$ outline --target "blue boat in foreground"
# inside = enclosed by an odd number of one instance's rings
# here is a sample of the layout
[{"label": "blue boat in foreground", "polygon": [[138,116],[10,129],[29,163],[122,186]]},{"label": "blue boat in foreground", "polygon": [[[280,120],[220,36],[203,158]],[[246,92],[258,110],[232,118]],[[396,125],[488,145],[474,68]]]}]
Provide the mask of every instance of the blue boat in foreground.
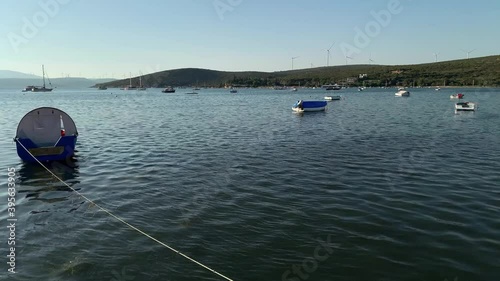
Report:
[{"label": "blue boat in foreground", "polygon": [[300,100],[296,102],[292,108],[293,111],[298,112],[304,112],[321,111],[325,111],[327,107],[327,102],[325,101],[306,101]]},{"label": "blue boat in foreground", "polygon": [[21,159],[27,162],[36,162],[36,160],[41,162],[58,161],[70,159],[74,155],[78,132],[75,124],[69,115],[61,110],[50,107],[40,107],[29,112],[23,117],[18,125],[15,140],[18,154]]}]

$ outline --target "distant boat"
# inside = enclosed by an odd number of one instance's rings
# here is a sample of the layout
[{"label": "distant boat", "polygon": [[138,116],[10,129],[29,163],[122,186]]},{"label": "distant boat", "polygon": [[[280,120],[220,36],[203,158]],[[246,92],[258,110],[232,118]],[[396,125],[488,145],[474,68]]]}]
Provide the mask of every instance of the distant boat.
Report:
[{"label": "distant boat", "polygon": [[[42,87],[32,86],[28,86],[23,90],[25,91],[29,89],[33,92],[48,92],[52,91],[52,88],[46,88],[45,80],[45,76],[44,65],[42,65],[42,71],[43,85]],[[50,80],[49,79],[49,84],[52,86],[50,82]]]},{"label": "distant boat", "polygon": [[186,94],[194,95],[199,93],[196,92],[188,92]]},{"label": "distant boat", "polygon": [[235,89],[230,89],[230,93],[236,93],[239,92]]},{"label": "distant boat", "polygon": [[161,91],[164,93],[175,93],[175,89],[170,86],[169,86],[163,90]]},{"label": "distant boat", "polygon": [[300,100],[296,102],[292,108],[293,111],[301,113],[302,112],[304,112],[325,111],[327,107],[327,102],[325,101],[306,101]]},{"label": "distant boat", "polygon": [[123,90],[136,90],[137,88],[137,87],[132,85],[132,80],[131,75],[130,73],[129,81],[129,85],[124,87],[124,88],[121,89]]},{"label": "distant boat", "polygon": [[327,90],[340,90],[343,88],[340,85],[336,84],[332,85],[323,85],[322,87],[326,89]]},{"label": "distant boat", "polygon": [[146,87],[143,87],[142,82],[142,76],[139,77],[140,83],[140,84],[138,88],[136,89],[139,91],[143,91],[147,90]]},{"label": "distant boat", "polygon": [[439,91],[442,89],[439,87],[438,87],[434,90]]},{"label": "distant boat", "polygon": [[107,87],[103,85],[102,85],[97,88],[100,90],[107,90]]},{"label": "distant boat", "polygon": [[477,108],[477,104],[472,102],[460,102],[455,104],[455,111],[475,111]]},{"label": "distant boat", "polygon": [[324,99],[328,101],[339,100],[341,99],[341,96],[325,96]]},{"label": "distant boat", "polygon": [[75,149],[78,133],[76,126],[70,116],[61,110],[50,107],[41,107],[32,110],[23,117],[18,125],[15,139],[18,157],[27,162],[36,162],[36,160],[41,162],[67,160],[74,156]]},{"label": "distant boat", "polygon": [[35,89],[35,86],[27,86],[21,91],[24,92],[31,92],[34,87]]},{"label": "distant boat", "polygon": [[451,94],[450,99],[462,99],[464,96],[464,94],[459,93],[457,94],[452,95]]},{"label": "distant boat", "polygon": [[292,89],[291,87],[291,91],[295,91],[293,92],[297,91],[297,88],[293,87]]},{"label": "distant boat", "polygon": [[398,91],[396,94],[395,92],[395,96],[400,97],[408,97],[410,96],[410,92],[405,90],[402,90]]}]

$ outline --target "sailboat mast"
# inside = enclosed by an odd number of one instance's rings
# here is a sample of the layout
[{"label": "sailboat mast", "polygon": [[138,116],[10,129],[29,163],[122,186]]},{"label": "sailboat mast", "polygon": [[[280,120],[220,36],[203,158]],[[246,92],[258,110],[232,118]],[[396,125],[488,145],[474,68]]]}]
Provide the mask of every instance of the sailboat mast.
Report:
[{"label": "sailboat mast", "polygon": [[43,84],[43,88],[45,88],[45,78],[44,69],[44,65],[42,65],[42,70]]}]

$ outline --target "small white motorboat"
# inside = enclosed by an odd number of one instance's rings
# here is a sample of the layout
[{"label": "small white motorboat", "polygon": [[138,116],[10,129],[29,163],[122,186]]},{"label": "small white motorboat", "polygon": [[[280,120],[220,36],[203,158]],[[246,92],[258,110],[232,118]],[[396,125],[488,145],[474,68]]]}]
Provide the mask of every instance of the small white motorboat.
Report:
[{"label": "small white motorboat", "polygon": [[402,90],[398,91],[395,95],[395,96],[400,97],[408,97],[410,96],[410,92],[405,90]]},{"label": "small white motorboat", "polygon": [[477,108],[477,104],[472,102],[459,102],[455,104],[455,111],[475,111]]},{"label": "small white motorboat", "polygon": [[341,99],[341,96],[325,96],[324,99],[328,101],[339,100]]},{"label": "small white motorboat", "polygon": [[464,95],[465,94],[457,93],[459,94],[452,95],[451,94],[450,99],[462,99]]}]

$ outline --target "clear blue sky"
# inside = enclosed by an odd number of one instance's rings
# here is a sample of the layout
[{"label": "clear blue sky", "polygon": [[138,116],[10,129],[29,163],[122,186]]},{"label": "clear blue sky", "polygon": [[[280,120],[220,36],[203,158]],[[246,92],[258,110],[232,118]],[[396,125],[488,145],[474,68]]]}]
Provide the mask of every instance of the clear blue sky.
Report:
[{"label": "clear blue sky", "polygon": [[[467,57],[463,50],[477,49],[469,55],[474,57],[500,54],[500,1],[494,0],[459,1],[441,0],[218,0],[145,0],[141,1],[119,0],[1,0],[0,5],[0,37],[0,68],[41,75],[40,65],[44,63],[50,77],[70,76],[75,77],[113,77],[120,78],[170,69],[192,67],[234,71],[246,70],[275,71],[291,69],[291,57],[299,56],[294,62],[294,68],[306,68],[326,65],[327,54],[326,49],[336,42],[331,51],[330,65],[344,65],[347,61],[341,46],[352,45],[357,51],[349,53],[349,64],[367,64],[370,56],[376,64],[414,64],[435,61],[434,53],[438,53],[438,60],[451,60]],[[368,43],[355,44],[356,27],[363,30],[368,26],[373,28]],[[390,21],[378,23],[372,13],[384,10],[391,14]],[[396,9],[388,9],[389,2],[400,2]],[[48,8],[43,8],[40,3],[51,3]]]}]

